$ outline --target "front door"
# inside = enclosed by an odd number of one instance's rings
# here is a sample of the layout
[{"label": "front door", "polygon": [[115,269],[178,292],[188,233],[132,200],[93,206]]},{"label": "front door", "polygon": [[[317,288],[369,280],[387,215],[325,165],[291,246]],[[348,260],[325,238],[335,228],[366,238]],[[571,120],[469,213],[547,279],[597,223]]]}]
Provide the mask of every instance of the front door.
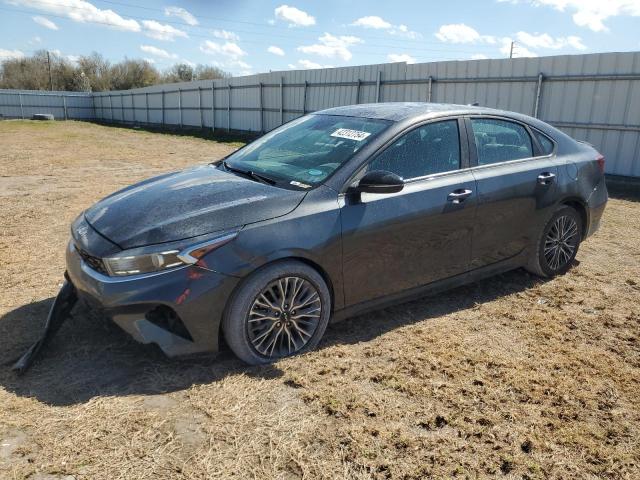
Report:
[{"label": "front door", "polygon": [[352,305],[417,287],[467,271],[470,263],[472,231],[476,204],[475,181],[468,169],[461,170],[461,161],[467,161],[466,147],[461,155],[460,133],[461,129],[457,119],[424,124],[403,135],[370,161],[364,171],[384,170],[399,174],[406,182],[403,190],[393,194],[362,193],[358,199],[346,194],[341,200],[341,217],[343,233],[343,267],[345,283],[345,300],[347,305]]}]

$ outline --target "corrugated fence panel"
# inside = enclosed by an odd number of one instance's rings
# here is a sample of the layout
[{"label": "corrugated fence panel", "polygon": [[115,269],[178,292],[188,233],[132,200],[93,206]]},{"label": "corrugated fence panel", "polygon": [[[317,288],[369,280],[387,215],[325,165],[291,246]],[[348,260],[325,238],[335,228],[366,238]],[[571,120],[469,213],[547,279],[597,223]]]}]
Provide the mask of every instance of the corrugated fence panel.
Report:
[{"label": "corrugated fence panel", "polygon": [[51,113],[58,119],[95,119],[107,122],[149,124],[179,127],[265,132],[306,113],[346,104],[400,101],[425,101],[479,105],[515,111],[534,116],[557,126],[575,138],[588,141],[605,154],[607,173],[640,177],[640,52],[628,52],[530,58],[451,61],[416,64],[395,63],[311,70],[280,71],[235,78],[157,85],[125,91],[86,93],[0,90],[0,115],[6,118],[30,118],[33,113]]},{"label": "corrugated fence panel", "polygon": [[0,118],[24,118],[29,119],[34,114],[52,114],[57,119],[94,119],[93,98],[90,93],[25,91],[17,90],[0,90]]}]

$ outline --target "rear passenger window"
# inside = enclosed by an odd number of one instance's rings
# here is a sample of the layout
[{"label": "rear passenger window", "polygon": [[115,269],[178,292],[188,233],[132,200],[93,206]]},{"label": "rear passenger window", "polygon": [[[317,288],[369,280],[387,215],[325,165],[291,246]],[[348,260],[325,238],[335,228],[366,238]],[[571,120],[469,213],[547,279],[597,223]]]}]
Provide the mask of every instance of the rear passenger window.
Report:
[{"label": "rear passenger window", "polygon": [[426,124],[417,128],[402,136],[393,144],[387,148],[369,164],[367,171],[381,170],[393,172],[406,180],[459,169],[460,165],[460,151],[458,127],[458,120],[448,120]]},{"label": "rear passenger window", "polygon": [[485,165],[524,158],[533,157],[532,141],[527,131],[522,125],[508,121],[493,119],[479,119],[471,119],[472,127],[475,140],[478,159],[478,165]]},{"label": "rear passenger window", "polygon": [[552,141],[545,135],[535,130],[534,129],[534,133],[540,145],[542,151],[542,155],[550,155],[553,151],[554,146]]}]

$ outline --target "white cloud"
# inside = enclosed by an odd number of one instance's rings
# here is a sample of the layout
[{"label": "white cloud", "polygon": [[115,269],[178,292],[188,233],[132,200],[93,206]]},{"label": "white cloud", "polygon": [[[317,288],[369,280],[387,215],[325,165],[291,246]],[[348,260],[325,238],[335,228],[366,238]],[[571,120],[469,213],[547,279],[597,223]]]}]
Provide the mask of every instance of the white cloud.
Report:
[{"label": "white cloud", "polygon": [[478,53],[479,54],[474,54],[470,57],[473,61],[474,60],[488,59],[488,56],[484,54]]},{"label": "white cloud", "polygon": [[243,50],[235,43],[231,42],[227,42],[223,44],[207,40],[200,45],[200,50],[204,53],[212,55],[222,55],[234,59],[247,55],[247,53]]},{"label": "white cloud", "polygon": [[155,59],[144,57],[146,58],[143,58],[144,61],[152,65],[156,63],[156,61]]},{"label": "white cloud", "polygon": [[384,30],[393,35],[403,36],[409,38],[420,38],[421,36],[418,32],[412,31],[404,24],[394,25],[378,16],[367,16],[356,19],[351,25],[366,28]]},{"label": "white cloud", "polygon": [[338,57],[345,61],[352,59],[352,54],[349,48],[363,42],[360,38],[353,36],[341,36],[337,37],[327,33],[326,33],[318,39],[320,43],[306,46],[301,46],[296,49],[299,51],[308,54],[314,54],[325,57],[332,58]]},{"label": "white cloud", "polygon": [[131,19],[126,19],[109,9],[103,10],[84,0],[6,0],[9,4],[23,6],[33,9],[66,17],[76,22],[83,23],[91,22],[105,25],[120,30],[138,32],[141,30],[140,24],[135,20]]},{"label": "white cloud", "polygon": [[48,29],[53,30],[59,30],[59,27],[52,21],[44,17],[40,16],[35,16],[31,18],[34,22]]},{"label": "white cloud", "polygon": [[247,71],[251,69],[251,65],[241,60],[233,60],[227,63],[229,65],[233,67],[235,66],[244,69],[244,71]]},{"label": "white cloud", "polygon": [[182,63],[186,64],[192,68],[196,67],[196,63],[193,62],[187,59],[182,58],[181,61]]},{"label": "white cloud", "polygon": [[240,37],[235,33],[230,31],[222,30],[213,30],[212,33],[214,37],[222,39],[236,42],[240,40]]},{"label": "white cloud", "polygon": [[[552,49],[556,50],[566,48],[572,48],[578,50],[585,50],[587,47],[582,43],[582,39],[577,36],[553,37],[546,33],[531,33],[520,31],[515,34],[514,57],[538,57],[537,53],[528,49]],[[498,37],[490,35],[483,35],[470,26],[463,24],[450,24],[441,26],[435,36],[442,42],[458,44],[473,44],[496,45],[501,53],[508,56],[510,54],[512,38],[508,37]]]},{"label": "white cloud", "polygon": [[367,28],[378,29],[388,29],[392,27],[392,24],[386,21],[378,16],[367,16],[357,19],[350,25],[355,26],[359,26]]},{"label": "white cloud", "polygon": [[140,50],[144,52],[152,55],[158,57],[168,59],[174,59],[178,58],[178,55],[169,52],[163,49],[154,46],[148,45],[140,45]]},{"label": "white cloud", "polygon": [[24,53],[22,51],[18,50],[9,50],[0,48],[0,61],[2,61],[12,59],[20,58],[24,57]]},{"label": "white cloud", "polygon": [[302,59],[298,61],[298,63],[299,67],[297,67],[294,65],[289,65],[290,68],[299,68],[300,67],[304,69],[311,69],[330,68],[334,68],[330,65],[322,65],[312,61],[304,59]]},{"label": "white cloud", "polygon": [[67,55],[66,58],[73,64],[77,64],[80,58],[80,56],[74,55]]},{"label": "white cloud", "polygon": [[303,11],[287,5],[281,5],[274,10],[275,18],[287,22],[291,26],[308,26],[315,25],[316,21],[314,17]]},{"label": "white cloud", "polygon": [[170,7],[165,7],[164,12],[166,16],[171,16],[179,18],[189,25],[194,26],[200,24],[194,15],[193,15],[185,9],[181,7],[173,6],[168,6]]},{"label": "white cloud", "polygon": [[407,64],[411,64],[416,63],[416,59],[407,54],[389,54],[387,57],[390,62],[406,62]]},{"label": "white cloud", "polygon": [[173,41],[177,37],[187,38],[188,37],[187,33],[172,26],[167,24],[163,24],[154,20],[143,20],[142,23],[145,28],[145,35],[158,40]]},{"label": "white cloud", "polygon": [[575,24],[579,26],[586,27],[596,32],[607,31],[608,27],[603,22],[611,17],[620,16],[640,16],[640,1],[636,0],[497,0],[502,2],[507,1],[511,3],[527,3],[537,6],[547,6],[563,12],[568,11],[572,12],[572,18]]},{"label": "white cloud", "polygon": [[435,35],[440,41],[450,43],[477,43],[482,42],[491,43],[495,43],[494,37],[481,35],[473,28],[461,23],[462,24],[450,24],[442,25],[435,34]]},{"label": "white cloud", "polygon": [[[521,45],[516,42],[513,49],[513,58],[538,57],[538,54],[532,51]],[[501,38],[501,44],[500,51],[503,55],[508,56],[511,52],[511,45],[512,39],[507,37]]]},{"label": "white cloud", "polygon": [[282,48],[275,46],[269,46],[267,49],[268,52],[279,56],[284,56],[285,54],[284,50]]},{"label": "white cloud", "polygon": [[523,31],[519,31],[516,35],[517,41],[529,47],[534,48],[561,49],[561,48],[570,47],[579,50],[584,50],[587,48],[582,42],[581,38],[576,36],[558,37],[555,38],[546,33],[540,34],[536,33],[532,34]]}]

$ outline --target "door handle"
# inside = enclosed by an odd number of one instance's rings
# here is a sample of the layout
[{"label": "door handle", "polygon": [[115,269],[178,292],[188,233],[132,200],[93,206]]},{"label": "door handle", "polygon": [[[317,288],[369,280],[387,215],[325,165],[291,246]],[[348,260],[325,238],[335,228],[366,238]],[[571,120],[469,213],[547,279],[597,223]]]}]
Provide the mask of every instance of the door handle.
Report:
[{"label": "door handle", "polygon": [[472,190],[466,189],[458,189],[448,194],[447,199],[451,202],[455,204],[459,204],[461,203],[472,194]]},{"label": "door handle", "polygon": [[552,184],[556,176],[554,173],[548,172],[544,172],[537,176],[537,181],[539,184],[546,185]]}]

